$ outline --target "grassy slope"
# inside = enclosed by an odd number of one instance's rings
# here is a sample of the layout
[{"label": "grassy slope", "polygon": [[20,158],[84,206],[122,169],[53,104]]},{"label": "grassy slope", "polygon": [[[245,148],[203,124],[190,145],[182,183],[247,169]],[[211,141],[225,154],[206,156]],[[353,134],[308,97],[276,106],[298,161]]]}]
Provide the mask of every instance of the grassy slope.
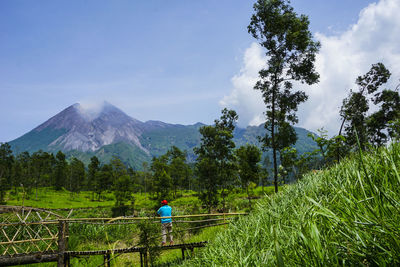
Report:
[{"label": "grassy slope", "polygon": [[257,209],[249,216],[240,220],[220,235],[203,251],[202,256],[186,263],[187,266],[284,266],[329,266],[334,265],[391,266],[400,264],[400,151],[400,145],[396,144],[389,149],[382,149],[368,155],[363,155],[361,160],[359,155],[325,171],[310,174],[297,184],[286,188],[280,194],[259,201]]}]

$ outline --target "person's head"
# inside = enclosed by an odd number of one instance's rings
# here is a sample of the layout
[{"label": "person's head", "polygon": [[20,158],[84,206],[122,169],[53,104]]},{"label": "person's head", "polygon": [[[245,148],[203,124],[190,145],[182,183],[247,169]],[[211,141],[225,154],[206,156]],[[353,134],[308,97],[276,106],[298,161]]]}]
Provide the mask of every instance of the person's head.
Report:
[{"label": "person's head", "polygon": [[168,204],[167,200],[162,200],[161,203],[163,205],[168,205]]}]

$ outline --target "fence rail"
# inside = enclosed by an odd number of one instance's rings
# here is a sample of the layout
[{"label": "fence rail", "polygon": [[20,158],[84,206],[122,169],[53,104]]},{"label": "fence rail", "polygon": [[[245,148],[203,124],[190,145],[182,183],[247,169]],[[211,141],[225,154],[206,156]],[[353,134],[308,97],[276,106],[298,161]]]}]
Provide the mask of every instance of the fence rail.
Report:
[{"label": "fence rail", "polygon": [[[59,261],[60,256],[66,259],[64,265],[69,266],[69,261],[71,257],[84,256],[104,255],[105,261],[105,265],[109,265],[111,259],[111,255],[119,254],[132,253],[140,253],[141,266],[145,266],[147,261],[147,247],[129,247],[131,248],[119,249],[106,250],[88,251],[66,251],[61,254],[57,252],[55,253],[42,253],[38,252],[29,254],[20,254],[12,256],[4,256],[0,257],[0,266],[10,266],[26,264],[38,263],[51,262],[55,262]],[[205,247],[207,243],[206,241],[203,242],[189,243],[166,246],[156,247],[161,250],[167,250],[180,249],[182,252],[182,256],[184,260],[185,257],[184,251],[190,251],[193,256],[194,248],[198,248]]]},{"label": "fence rail", "polygon": [[[68,251],[69,227],[70,224],[100,224],[106,226],[137,223],[144,220],[149,220],[155,223],[159,223],[159,218],[151,217],[128,217],[106,218],[63,218],[54,212],[41,209],[13,206],[0,206],[0,266],[7,266],[23,264],[47,262],[57,262],[59,266],[69,266],[70,262],[70,258],[84,255],[88,256],[93,255],[104,255],[104,265],[107,267],[112,259],[110,256],[115,254],[120,255],[126,253],[140,253],[141,266],[148,266],[147,256],[149,247],[136,247],[108,250],[84,251]],[[185,229],[185,231],[228,224],[233,216],[247,215],[244,213],[219,213],[217,214],[197,214],[191,215],[169,216],[177,223],[197,223],[214,222],[214,224],[193,227]],[[159,247],[160,250],[173,249],[181,249],[183,259],[185,255],[184,252],[188,250],[193,253],[194,248],[204,247],[207,242],[202,242],[198,243],[188,243]],[[202,217],[207,217],[207,219],[197,219]],[[185,219],[195,219],[193,220],[183,220]]]}]

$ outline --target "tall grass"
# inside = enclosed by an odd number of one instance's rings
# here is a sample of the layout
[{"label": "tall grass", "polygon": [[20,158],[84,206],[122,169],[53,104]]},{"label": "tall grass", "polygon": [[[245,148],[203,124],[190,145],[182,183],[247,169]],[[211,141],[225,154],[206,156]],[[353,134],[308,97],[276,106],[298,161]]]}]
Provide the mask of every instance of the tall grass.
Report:
[{"label": "tall grass", "polygon": [[305,266],[330,266],[335,265],[368,266],[394,266],[400,264],[400,144],[395,144],[387,148],[382,148],[371,153],[356,155],[342,163],[324,171],[309,174],[296,184],[284,188],[281,193],[261,200],[252,214],[239,220],[222,233],[204,250],[201,256],[185,263],[188,266]]}]

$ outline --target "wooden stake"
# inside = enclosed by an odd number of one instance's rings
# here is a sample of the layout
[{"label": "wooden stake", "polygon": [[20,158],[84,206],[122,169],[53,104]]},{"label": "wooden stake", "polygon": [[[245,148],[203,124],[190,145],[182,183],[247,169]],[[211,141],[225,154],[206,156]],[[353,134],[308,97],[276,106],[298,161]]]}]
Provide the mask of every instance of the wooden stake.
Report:
[{"label": "wooden stake", "polygon": [[66,250],[66,242],[65,238],[66,226],[66,222],[60,219],[58,229],[59,227],[58,238],[58,262],[57,266],[59,267],[63,267],[67,264],[65,264],[64,253]]}]

